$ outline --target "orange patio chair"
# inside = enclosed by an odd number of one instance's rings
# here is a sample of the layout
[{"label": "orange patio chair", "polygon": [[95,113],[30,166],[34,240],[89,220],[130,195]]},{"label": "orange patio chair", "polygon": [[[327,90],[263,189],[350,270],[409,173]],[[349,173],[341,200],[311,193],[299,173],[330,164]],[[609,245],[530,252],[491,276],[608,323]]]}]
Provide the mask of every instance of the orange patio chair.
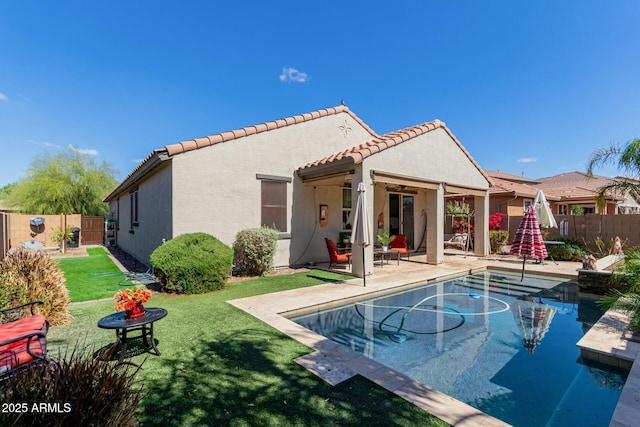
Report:
[{"label": "orange patio chair", "polygon": [[350,266],[352,256],[351,252],[342,253],[338,253],[338,250],[335,244],[331,239],[325,238],[325,240],[328,252],[329,252],[330,260],[329,268],[331,268],[332,264],[335,263],[347,262]]},{"label": "orange patio chair", "polygon": [[408,261],[410,254],[410,250],[407,246],[407,241],[405,235],[395,235],[394,239],[390,243],[390,250],[394,252],[398,252],[400,257],[406,255]]}]

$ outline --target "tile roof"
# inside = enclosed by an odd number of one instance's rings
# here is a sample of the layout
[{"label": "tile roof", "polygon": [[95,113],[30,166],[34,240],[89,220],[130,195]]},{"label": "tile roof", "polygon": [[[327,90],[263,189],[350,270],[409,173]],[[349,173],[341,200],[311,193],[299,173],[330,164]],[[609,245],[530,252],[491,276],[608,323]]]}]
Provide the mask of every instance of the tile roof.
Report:
[{"label": "tile roof", "polygon": [[596,175],[589,176],[585,173],[575,171],[573,172],[564,173],[548,177],[540,178],[538,180],[541,188],[567,186],[580,186],[585,188],[596,189],[608,184],[613,180],[607,177]]},{"label": "tile roof", "polygon": [[473,164],[490,183],[491,181],[483,169],[477,163],[470,154],[447,127],[445,123],[439,120],[435,120],[429,122],[388,133],[377,137],[367,142],[307,164],[297,169],[300,171],[322,165],[328,164],[342,160],[349,160],[356,164],[361,163],[364,159],[394,146],[400,144],[416,137],[438,129],[444,130],[458,146]]},{"label": "tile roof", "polygon": [[523,176],[512,174],[507,173],[497,170],[499,171],[485,170],[487,175],[492,178],[498,178],[509,181],[516,182],[524,183],[535,184],[539,183],[539,181],[527,178]]},{"label": "tile roof", "polygon": [[341,113],[347,113],[373,136],[378,135],[371,129],[345,105],[328,108],[308,113],[246,127],[205,137],[185,141],[175,144],[165,146],[164,149],[170,157],[184,152],[189,151],[251,135],[304,122],[310,121],[315,119]]},{"label": "tile roof", "polygon": [[[489,191],[489,195],[495,195],[507,193],[516,196],[528,198],[535,198],[538,188],[538,187],[508,180],[499,178],[489,175],[492,185]],[[545,195],[548,200],[554,200],[556,199],[545,191]]]},{"label": "tile roof", "polygon": [[127,176],[103,201],[109,201],[121,191],[132,185],[160,162],[182,153],[255,134],[292,125],[342,113],[348,114],[368,132],[374,137],[379,136],[344,104],[339,106],[323,109],[303,114],[263,123],[234,130],[169,145],[153,151],[134,168]]}]

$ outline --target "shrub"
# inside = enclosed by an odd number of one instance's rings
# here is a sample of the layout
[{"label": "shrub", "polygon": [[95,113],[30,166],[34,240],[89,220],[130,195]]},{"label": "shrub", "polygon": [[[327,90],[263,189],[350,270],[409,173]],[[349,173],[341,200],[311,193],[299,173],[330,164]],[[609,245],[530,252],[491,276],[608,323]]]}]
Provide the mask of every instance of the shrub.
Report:
[{"label": "shrub", "polygon": [[492,253],[500,253],[500,248],[508,243],[509,236],[509,232],[504,230],[490,230],[489,233],[490,248]]},{"label": "shrub", "polygon": [[[66,353],[57,360],[26,365],[5,377],[0,383],[1,402],[10,402],[21,405],[19,413],[15,411],[0,413],[0,425],[37,426],[134,426],[136,411],[143,397],[141,386],[135,385],[135,378],[141,367],[128,363],[120,364],[106,361],[93,357],[90,351],[80,351],[77,346],[70,354]],[[49,410],[41,408],[43,404],[48,406]]]},{"label": "shrub", "polygon": [[503,213],[499,212],[495,212],[489,216],[488,222],[489,224],[489,230],[500,231],[501,229],[501,224],[503,219],[505,215]]},{"label": "shrub", "polygon": [[214,237],[206,233],[191,233],[179,236],[166,242],[154,250],[150,258],[162,287],[164,291],[188,294],[194,294],[208,292],[224,288],[232,267],[233,250]]},{"label": "shrub", "polygon": [[278,237],[278,231],[272,228],[264,227],[244,230],[241,230],[237,235],[233,246],[234,250],[234,263],[239,272],[244,275],[261,276],[273,268],[274,259]]},{"label": "shrub", "polygon": [[58,264],[45,253],[20,249],[10,252],[0,263],[0,307],[4,308],[18,305],[37,300],[43,301],[44,305],[40,309],[40,314],[46,317],[51,326],[55,326],[70,323],[71,316],[68,310],[69,296],[65,283],[64,275]]},{"label": "shrub", "polygon": [[577,240],[569,238],[558,238],[554,240],[565,242],[563,245],[558,245],[548,246],[547,249],[548,253],[556,260],[561,261],[580,261],[583,256],[589,253],[589,252],[585,245]]}]

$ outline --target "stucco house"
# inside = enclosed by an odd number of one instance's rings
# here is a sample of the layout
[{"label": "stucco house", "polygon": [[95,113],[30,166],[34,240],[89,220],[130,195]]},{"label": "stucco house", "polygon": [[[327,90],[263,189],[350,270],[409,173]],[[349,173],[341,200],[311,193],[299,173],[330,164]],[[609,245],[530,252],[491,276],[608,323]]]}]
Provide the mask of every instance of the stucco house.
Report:
[{"label": "stucco house", "polygon": [[[148,265],[151,252],[165,240],[189,232],[208,232],[230,246],[240,230],[266,225],[276,227],[280,232],[275,262],[277,266],[302,265],[308,262],[324,262],[329,260],[324,238],[339,239],[340,234],[350,230],[351,210],[355,208],[358,182],[365,183],[372,230],[380,230],[378,224],[394,234],[405,234],[411,247],[416,248],[425,242],[426,252],[422,260],[431,264],[444,262],[443,235],[445,196],[463,195],[475,201],[475,254],[488,254],[488,234],[487,227],[489,179],[444,123],[437,120],[379,136],[345,105],[334,107],[165,146],[153,151],[104,199],[110,206],[110,217],[117,221],[116,240],[119,247]],[[353,251],[353,273],[362,276],[362,256],[366,260],[368,273],[373,270],[373,247],[368,247],[365,252]]]}]

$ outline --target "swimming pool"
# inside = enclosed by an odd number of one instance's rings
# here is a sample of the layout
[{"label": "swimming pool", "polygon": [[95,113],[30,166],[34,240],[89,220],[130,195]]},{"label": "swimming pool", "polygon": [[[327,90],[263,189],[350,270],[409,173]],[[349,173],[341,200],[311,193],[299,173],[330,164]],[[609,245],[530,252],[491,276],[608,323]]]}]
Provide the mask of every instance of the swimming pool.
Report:
[{"label": "swimming pool", "polygon": [[296,316],[290,319],[309,329],[493,416],[516,426],[608,425],[626,379],[626,373],[587,364],[581,360],[576,343],[602,314],[595,297],[579,293],[575,283],[539,276],[526,276],[522,283],[519,275],[489,270],[463,277],[423,285],[409,290],[362,300],[339,307]]}]

